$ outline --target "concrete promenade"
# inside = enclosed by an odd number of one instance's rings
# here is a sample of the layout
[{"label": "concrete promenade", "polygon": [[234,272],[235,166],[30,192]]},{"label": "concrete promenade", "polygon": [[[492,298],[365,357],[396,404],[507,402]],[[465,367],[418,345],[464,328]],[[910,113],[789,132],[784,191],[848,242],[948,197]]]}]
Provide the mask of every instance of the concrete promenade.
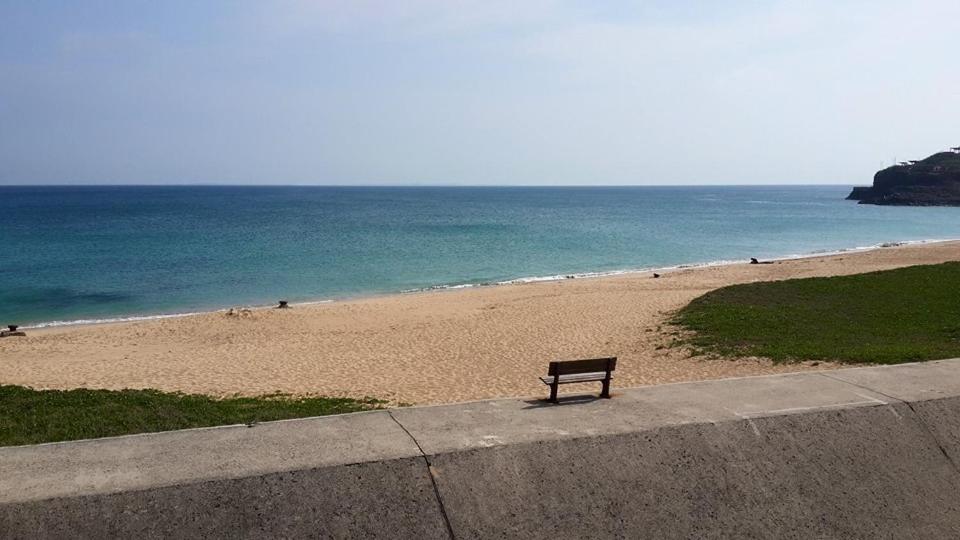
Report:
[{"label": "concrete promenade", "polygon": [[554,406],[535,399],[510,399],[285,421],[0,449],[0,538],[208,537],[457,538],[958,538],[960,528],[960,359],[925,363],[702,382],[614,390],[614,399],[569,398]]}]

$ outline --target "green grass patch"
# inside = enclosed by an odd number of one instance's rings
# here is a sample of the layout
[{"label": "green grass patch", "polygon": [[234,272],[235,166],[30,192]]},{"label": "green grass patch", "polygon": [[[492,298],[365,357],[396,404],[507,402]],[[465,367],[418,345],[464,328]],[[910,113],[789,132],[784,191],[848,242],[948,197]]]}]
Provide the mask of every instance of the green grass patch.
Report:
[{"label": "green grass patch", "polygon": [[316,397],[298,398],[280,394],[257,397],[214,398],[209,396],[162,392],[154,390],[127,390],[117,391],[80,389],[64,391],[52,390],[35,390],[19,386],[0,385],[0,446],[32,444],[221,425],[252,423],[275,420],[345,413],[381,408],[386,402],[371,398],[359,399]]},{"label": "green grass patch", "polygon": [[731,356],[760,356],[778,361],[825,360],[890,364],[915,361],[960,357],[960,263],[951,262],[847,276],[752,283],[720,288],[696,299],[677,313],[673,322],[692,333],[682,341],[699,352]]}]

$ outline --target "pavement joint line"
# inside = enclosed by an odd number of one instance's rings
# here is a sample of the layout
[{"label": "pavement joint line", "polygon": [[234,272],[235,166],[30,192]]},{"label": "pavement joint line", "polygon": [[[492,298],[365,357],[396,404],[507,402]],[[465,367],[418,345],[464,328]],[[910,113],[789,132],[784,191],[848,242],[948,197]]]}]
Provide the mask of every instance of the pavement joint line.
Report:
[{"label": "pavement joint line", "polygon": [[855,394],[868,400],[871,402],[882,405],[886,405],[888,403],[887,402],[874,398],[871,396],[865,395],[858,392],[854,392]]},{"label": "pavement joint line", "polygon": [[913,404],[905,401],[906,406],[910,409],[917,418],[919,423],[928,433],[948,462],[959,475],[960,473],[960,466],[955,462],[933,430],[928,424],[921,414],[914,409]]},{"label": "pavement joint line", "polygon": [[[960,475],[960,466],[947,451],[939,438],[920,413],[914,407],[912,402],[908,400],[898,398],[863,385],[839,378],[826,373],[821,373],[822,376],[858,387],[884,396],[907,406],[917,419],[918,423],[922,426],[937,446],[947,461],[956,472]],[[897,417],[901,416],[894,411]]]},{"label": "pavement joint line", "polygon": [[746,418],[753,418],[762,417],[765,415],[773,415],[785,413],[808,411],[825,409],[844,408],[850,406],[872,404],[886,405],[886,403],[879,400],[871,399],[868,401],[861,401],[847,402],[828,405],[820,405],[769,410],[757,411],[733,411],[739,416]]},{"label": "pavement joint line", "polygon": [[900,403],[907,403],[907,401],[861,384],[846,380],[825,372],[821,372],[819,375],[845,384],[863,389],[885,397]]},{"label": "pavement joint line", "polygon": [[441,515],[444,521],[449,536],[451,540],[455,540],[456,538],[450,521],[435,477],[433,468],[427,455],[419,442],[410,432],[394,415],[392,410],[388,409],[387,412],[390,417],[411,439],[417,447],[426,466]]}]

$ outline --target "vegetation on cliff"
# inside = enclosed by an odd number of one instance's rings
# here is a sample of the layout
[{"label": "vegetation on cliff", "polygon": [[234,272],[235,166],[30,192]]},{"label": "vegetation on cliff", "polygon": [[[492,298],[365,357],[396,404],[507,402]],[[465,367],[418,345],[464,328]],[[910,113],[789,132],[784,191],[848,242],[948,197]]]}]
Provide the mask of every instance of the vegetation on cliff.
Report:
[{"label": "vegetation on cliff", "polygon": [[960,146],[948,152],[936,153],[922,160],[905,162],[876,172],[872,187],[855,187],[847,199],[858,200],[862,204],[935,206],[960,206]]}]

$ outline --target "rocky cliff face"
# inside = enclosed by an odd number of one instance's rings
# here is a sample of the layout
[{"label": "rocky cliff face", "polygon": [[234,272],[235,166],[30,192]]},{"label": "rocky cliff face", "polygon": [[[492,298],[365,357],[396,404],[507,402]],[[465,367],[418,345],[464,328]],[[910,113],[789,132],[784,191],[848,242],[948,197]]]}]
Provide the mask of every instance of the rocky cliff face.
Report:
[{"label": "rocky cliff face", "polygon": [[862,204],[931,206],[960,206],[960,152],[953,151],[937,153],[923,160],[911,162],[890,167],[876,173],[872,187],[855,187],[847,199],[858,200]]}]

